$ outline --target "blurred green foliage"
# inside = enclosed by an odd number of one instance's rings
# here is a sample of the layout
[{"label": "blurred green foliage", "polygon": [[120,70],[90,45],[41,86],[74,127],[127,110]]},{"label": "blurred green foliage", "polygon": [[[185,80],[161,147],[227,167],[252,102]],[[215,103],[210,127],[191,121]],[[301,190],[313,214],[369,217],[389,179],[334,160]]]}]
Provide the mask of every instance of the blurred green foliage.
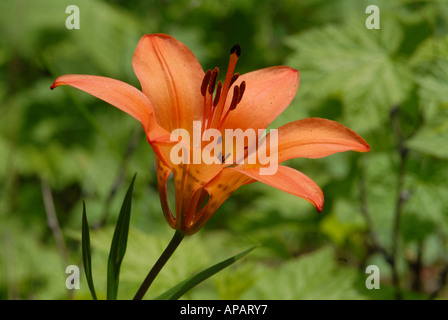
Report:
[{"label": "blurred green foliage", "polygon": [[[218,211],[202,231],[186,239],[154,283],[146,298],[152,298],[204,268],[258,243],[263,245],[240,261],[188,293],[186,299],[410,299],[447,298],[448,248],[448,3],[444,1],[387,0],[263,0],[100,1],[96,0],[4,0],[0,6],[0,299],[90,299],[87,283],[82,274],[80,290],[68,291],[65,286],[65,266],[73,264],[81,266],[80,246],[82,201],[86,201],[91,227],[92,261],[96,290],[100,299],[106,296],[106,263],[114,226],[125,190],[133,174],[137,171],[128,247],[122,268],[119,298],[130,299],[174,233],[164,222],[159,202],[153,155],[137,122],[119,111],[86,94],[71,88],[50,91],[49,87],[58,75],[73,73],[95,74],[116,78],[139,87],[131,65],[133,52],[140,37],[145,33],[168,33],[185,43],[195,54],[205,69],[226,66],[229,47],[240,42],[243,52],[236,69],[241,73],[274,65],[288,65],[300,70],[300,86],[293,104],[273,123],[274,127],[296,119],[312,116],[334,119],[361,134],[373,149],[368,154],[344,153],[317,160],[301,159],[290,160],[289,164],[313,178],[323,189],[326,199],[324,210],[319,214],[305,201],[258,183],[240,188]],[[377,264],[381,272],[381,289],[366,290],[366,265]],[[80,8],[80,30],[69,30],[65,27],[66,7],[74,3]],[[366,6],[376,4],[380,10],[380,29],[365,28]]]}]

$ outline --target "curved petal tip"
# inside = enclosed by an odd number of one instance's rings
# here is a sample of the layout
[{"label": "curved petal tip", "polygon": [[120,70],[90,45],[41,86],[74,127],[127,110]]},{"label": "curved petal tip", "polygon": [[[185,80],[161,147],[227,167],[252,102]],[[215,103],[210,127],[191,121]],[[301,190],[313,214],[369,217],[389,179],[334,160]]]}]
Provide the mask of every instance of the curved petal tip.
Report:
[{"label": "curved petal tip", "polygon": [[50,90],[52,90],[61,84],[57,84],[56,81],[50,86]]}]

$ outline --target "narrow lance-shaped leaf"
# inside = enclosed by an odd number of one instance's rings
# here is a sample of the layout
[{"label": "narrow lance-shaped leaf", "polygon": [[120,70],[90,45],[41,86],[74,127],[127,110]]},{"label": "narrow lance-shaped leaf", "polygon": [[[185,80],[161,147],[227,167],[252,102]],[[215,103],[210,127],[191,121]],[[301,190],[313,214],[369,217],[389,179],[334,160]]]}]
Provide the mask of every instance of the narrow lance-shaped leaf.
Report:
[{"label": "narrow lance-shaped leaf", "polygon": [[82,230],[82,252],[84,268],[85,273],[87,282],[93,299],[97,300],[96,292],[95,291],[92,273],[91,258],[91,251],[90,240],[89,227],[87,219],[85,202],[83,202]]},{"label": "narrow lance-shaped leaf", "polygon": [[120,267],[126,251],[130,219],[133,187],[136,176],[135,174],[129,187],[123,202],[117,222],[112,241],[108,260],[107,281],[107,300],[116,300],[118,291]]},{"label": "narrow lance-shaped leaf", "polygon": [[154,300],[176,300],[180,298],[184,294],[191,289],[203,281],[207,279],[240,259],[257,247],[257,245],[249,249],[223,261],[213,266],[206,269],[190,278],[183,281],[178,284],[162,294]]}]

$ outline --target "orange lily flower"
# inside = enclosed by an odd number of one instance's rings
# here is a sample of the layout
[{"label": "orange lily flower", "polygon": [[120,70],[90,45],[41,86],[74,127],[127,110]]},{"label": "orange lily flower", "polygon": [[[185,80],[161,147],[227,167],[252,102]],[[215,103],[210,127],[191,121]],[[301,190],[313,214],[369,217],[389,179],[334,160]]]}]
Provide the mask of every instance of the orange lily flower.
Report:
[{"label": "orange lily flower", "polygon": [[[171,36],[161,34],[143,35],[137,46],[132,60],[133,67],[143,91],[121,81],[105,77],[86,75],[65,75],[57,78],[50,89],[63,85],[69,85],[93,95],[122,110],[141,122],[149,143],[155,152],[160,200],[165,218],[171,227],[188,235],[195,233],[204,225],[228,197],[240,186],[258,181],[307,200],[320,212],[323,208],[324,196],[318,185],[303,173],[279,164],[274,174],[266,175],[260,174],[260,169],[267,166],[258,159],[255,163],[248,163],[248,143],[244,143],[244,162],[226,161],[228,157],[235,159],[234,153],[213,155],[223,161],[208,163],[176,163],[169,157],[178,139],[170,140],[171,133],[181,128],[193,134],[195,121],[200,121],[201,136],[208,129],[215,129],[222,134],[227,129],[255,130],[266,129],[274,119],[287,108],[295,96],[299,82],[299,71],[283,66],[266,68],[241,75],[233,72],[242,49],[237,45],[232,48],[228,69],[223,82],[217,81],[219,68],[205,72],[192,52],[183,44]],[[273,140],[270,134],[263,138],[266,143],[257,147],[255,151],[263,150],[277,157],[278,163],[297,157],[318,158],[349,150],[363,152],[371,150],[365,140],[351,130],[336,122],[319,118],[309,118],[292,122],[277,128],[277,139]],[[175,214],[170,210],[167,199],[167,180],[172,173],[174,178],[176,201]],[[202,142],[198,145],[189,148],[190,152],[203,151],[207,146]],[[223,138],[214,143],[225,143]]]}]

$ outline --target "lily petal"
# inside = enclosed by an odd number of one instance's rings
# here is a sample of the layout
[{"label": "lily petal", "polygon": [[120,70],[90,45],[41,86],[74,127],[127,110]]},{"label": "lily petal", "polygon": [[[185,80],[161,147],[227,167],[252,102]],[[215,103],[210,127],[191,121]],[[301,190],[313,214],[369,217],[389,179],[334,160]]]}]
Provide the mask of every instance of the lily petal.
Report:
[{"label": "lily petal", "polygon": [[151,103],[145,95],[138,89],[124,82],[107,77],[87,75],[82,75],[71,74],[58,77],[50,88],[53,89],[61,85],[68,85],[74,87],[92,95],[114,106],[130,115],[140,122],[141,122],[149,140],[153,139],[155,140],[159,137],[169,137],[169,133],[163,129],[157,124]]},{"label": "lily petal", "polygon": [[266,136],[266,142],[262,147],[271,151],[277,149],[278,153],[278,164],[293,158],[320,158],[340,152],[349,151],[368,152],[370,148],[366,141],[353,131],[337,122],[331,120],[319,118],[308,118],[288,123],[278,128],[278,144],[271,146],[270,139],[271,133]]},{"label": "lily petal", "polygon": [[310,178],[302,173],[292,168],[284,166],[279,166],[277,172],[272,175],[260,175],[258,168],[252,169],[228,168],[237,171],[251,178],[293,195],[297,196],[306,200],[313,204],[320,213],[323,207],[324,201],[323,193],[319,186]]},{"label": "lily petal", "polygon": [[170,36],[162,34],[144,35],[139,42],[135,51],[132,64],[136,75],[141,84],[143,93],[149,98],[154,108],[156,117],[160,125],[170,132],[180,127],[190,131],[194,120],[201,120],[203,109],[203,99],[200,90],[204,74],[203,69],[194,55],[185,45]]},{"label": "lily petal", "polygon": [[[239,128],[243,130],[250,128],[255,130],[267,128],[272,121],[274,120],[288,107],[295,96],[299,85],[299,72],[289,67],[282,66],[266,68],[244,74],[240,76],[233,86],[240,85],[242,81],[246,81],[246,89],[241,101],[236,108],[230,112],[224,126],[226,128]],[[231,98],[226,100],[226,111],[230,106]],[[229,92],[234,92],[232,86]]]},{"label": "lily petal", "polygon": [[161,203],[163,213],[166,220],[169,225],[174,229],[176,225],[176,220],[169,207],[167,192],[167,181],[171,173],[170,168],[166,166],[163,160],[159,160],[156,156],[157,175],[158,183],[159,196]]}]

